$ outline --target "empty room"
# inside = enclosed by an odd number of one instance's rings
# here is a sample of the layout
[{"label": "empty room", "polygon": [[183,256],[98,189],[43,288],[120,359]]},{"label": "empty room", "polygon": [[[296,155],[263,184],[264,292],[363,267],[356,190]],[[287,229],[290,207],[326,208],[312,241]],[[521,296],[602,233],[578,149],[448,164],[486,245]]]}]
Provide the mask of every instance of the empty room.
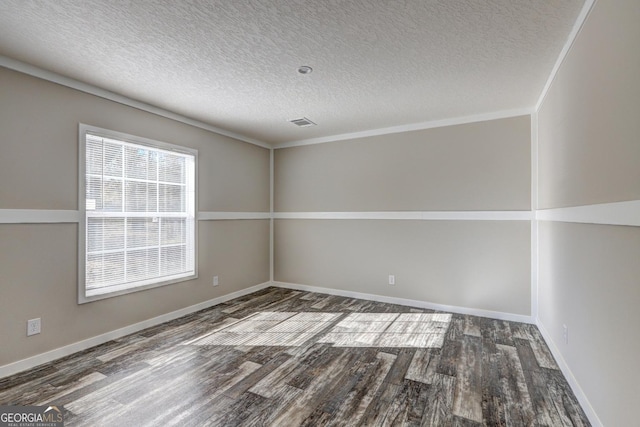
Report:
[{"label": "empty room", "polygon": [[637,426],[640,396],[640,92],[640,2],[633,0],[326,0],[191,0],[187,1],[3,0],[0,4],[0,426]]}]

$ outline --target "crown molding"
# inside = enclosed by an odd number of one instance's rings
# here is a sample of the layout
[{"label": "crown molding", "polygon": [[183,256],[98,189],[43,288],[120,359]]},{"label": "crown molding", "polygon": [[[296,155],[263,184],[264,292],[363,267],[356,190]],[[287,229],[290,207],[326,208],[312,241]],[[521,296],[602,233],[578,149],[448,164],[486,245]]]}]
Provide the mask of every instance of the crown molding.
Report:
[{"label": "crown molding", "polygon": [[15,71],[80,91],[144,111],[192,126],[214,133],[225,136],[245,142],[264,148],[271,149],[271,144],[251,138],[220,128],[211,125],[152,105],[132,99],[87,83],[81,82],[72,78],[68,77],[1,55],[0,56],[0,66]]},{"label": "crown molding", "polygon": [[577,37],[593,7],[596,1],[597,0],[587,0],[584,4],[564,45],[555,63],[535,106],[535,111],[538,112],[552,84],[562,64],[566,58]]},{"label": "crown molding", "polygon": [[164,109],[103,89],[93,85],[4,56],[0,54],[0,66],[9,69],[112,101],[205,130],[255,145],[266,149],[291,147],[382,135],[478,122],[533,114],[536,109],[532,108],[524,108],[500,111],[482,114],[436,120],[369,130],[286,142],[274,145],[211,125]]},{"label": "crown molding", "polygon": [[276,144],[274,147],[276,149],[318,144],[353,139],[405,132],[465,124],[529,115],[530,115],[536,110],[532,108],[524,108],[500,111],[482,114],[436,120],[369,130],[335,135],[324,137],[305,139]]}]

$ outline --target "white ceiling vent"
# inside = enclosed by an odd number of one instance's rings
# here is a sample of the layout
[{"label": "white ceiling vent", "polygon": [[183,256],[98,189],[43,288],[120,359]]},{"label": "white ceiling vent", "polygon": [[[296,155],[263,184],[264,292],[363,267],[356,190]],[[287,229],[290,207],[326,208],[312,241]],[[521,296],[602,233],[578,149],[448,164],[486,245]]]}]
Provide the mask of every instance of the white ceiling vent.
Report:
[{"label": "white ceiling vent", "polygon": [[305,117],[289,120],[290,122],[299,127],[303,127],[314,126],[317,124]]}]

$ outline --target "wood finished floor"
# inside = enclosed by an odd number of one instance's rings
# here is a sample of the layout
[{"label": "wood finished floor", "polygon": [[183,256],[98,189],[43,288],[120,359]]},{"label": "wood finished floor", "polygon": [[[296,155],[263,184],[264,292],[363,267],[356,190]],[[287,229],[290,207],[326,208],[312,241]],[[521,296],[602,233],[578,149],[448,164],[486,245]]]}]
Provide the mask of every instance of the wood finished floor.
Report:
[{"label": "wood finished floor", "polygon": [[[586,426],[590,424],[535,326],[456,314],[451,315],[441,348],[389,347],[338,347],[321,339],[352,313],[429,313],[433,311],[349,298],[275,288],[267,289],[104,344],[0,381],[0,405],[35,405],[54,404],[64,407],[65,426],[299,426],[402,426]],[[260,312],[332,313],[325,328],[291,346],[195,345],[196,339]]]}]

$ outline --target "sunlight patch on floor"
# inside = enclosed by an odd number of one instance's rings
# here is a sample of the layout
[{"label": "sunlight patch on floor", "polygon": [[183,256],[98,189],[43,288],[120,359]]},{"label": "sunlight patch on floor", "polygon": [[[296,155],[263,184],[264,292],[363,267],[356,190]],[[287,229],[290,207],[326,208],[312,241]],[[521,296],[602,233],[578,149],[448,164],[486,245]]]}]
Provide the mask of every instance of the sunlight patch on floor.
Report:
[{"label": "sunlight patch on floor", "polygon": [[331,343],[336,347],[399,347],[422,348],[438,348],[442,347],[444,336],[451,320],[451,314],[417,313],[353,313],[341,321],[329,332],[320,338],[319,342]]},{"label": "sunlight patch on floor", "polygon": [[320,343],[329,343],[336,347],[383,347],[442,348],[445,334],[451,321],[451,314],[433,313],[351,313],[331,327],[344,313],[318,312],[259,312],[221,328],[216,328],[211,332],[185,343],[192,345],[223,346],[279,346],[292,347],[299,346],[316,337]]}]

